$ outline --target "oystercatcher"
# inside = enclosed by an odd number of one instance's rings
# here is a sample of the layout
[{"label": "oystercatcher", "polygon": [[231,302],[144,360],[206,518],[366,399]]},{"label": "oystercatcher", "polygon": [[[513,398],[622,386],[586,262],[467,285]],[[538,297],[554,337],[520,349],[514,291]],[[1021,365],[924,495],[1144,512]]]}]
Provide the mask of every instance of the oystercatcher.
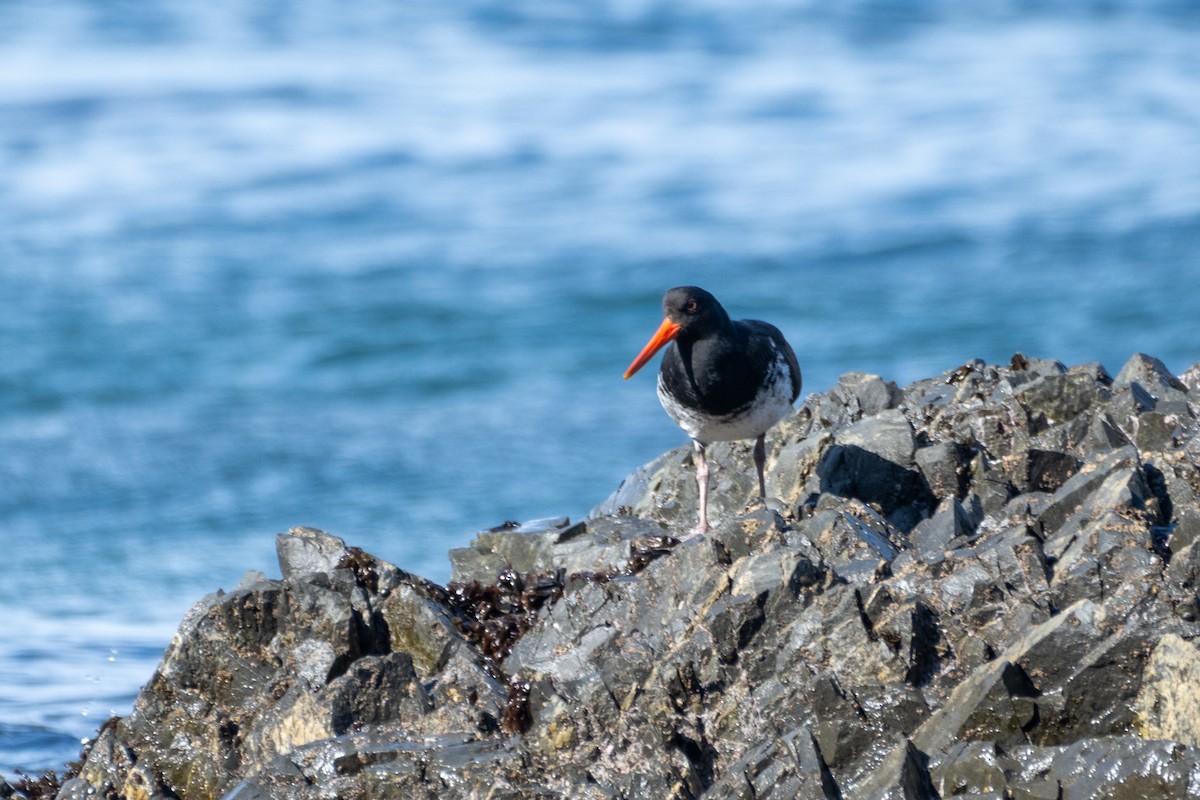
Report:
[{"label": "oystercatcher", "polygon": [[668,343],[672,343],[662,360],[657,383],[657,394],[666,412],[694,441],[699,499],[699,522],[688,538],[710,531],[707,515],[708,475],[705,447],[712,442],[755,438],[754,457],[761,496],[765,498],[765,432],[789,413],[801,390],[801,372],[793,350],[777,327],[758,320],[733,321],[712,294],[696,286],[683,286],[670,289],[663,298],[664,322],[624,373],[627,380]]}]

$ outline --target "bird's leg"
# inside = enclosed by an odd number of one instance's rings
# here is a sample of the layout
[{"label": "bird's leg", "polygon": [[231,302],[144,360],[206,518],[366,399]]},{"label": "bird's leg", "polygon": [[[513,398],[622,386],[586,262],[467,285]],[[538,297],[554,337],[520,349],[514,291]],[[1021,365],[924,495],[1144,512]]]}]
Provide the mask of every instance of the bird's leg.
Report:
[{"label": "bird's leg", "polygon": [[765,451],[765,432],[757,437],[753,453],[754,461],[756,467],[760,493],[760,496],[765,502],[766,496],[764,471],[766,454]]},{"label": "bird's leg", "polygon": [[699,441],[693,440],[696,462],[696,476],[699,494],[699,518],[698,523],[685,538],[685,541],[708,532],[710,528],[707,517],[708,483],[709,471],[705,453],[705,445]]}]

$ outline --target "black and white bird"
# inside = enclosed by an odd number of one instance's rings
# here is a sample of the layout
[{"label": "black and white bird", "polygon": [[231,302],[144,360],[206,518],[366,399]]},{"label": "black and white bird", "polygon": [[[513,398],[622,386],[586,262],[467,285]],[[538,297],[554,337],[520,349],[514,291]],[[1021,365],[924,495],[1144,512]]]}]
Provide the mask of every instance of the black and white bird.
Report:
[{"label": "black and white bird", "polygon": [[754,455],[760,495],[765,498],[765,432],[789,413],[801,390],[801,372],[793,350],[777,327],[758,320],[733,320],[712,294],[696,286],[671,288],[663,298],[664,321],[623,375],[627,380],[667,344],[671,345],[663,357],[657,381],[657,395],[666,412],[694,441],[699,499],[699,519],[692,536],[710,531],[707,512],[708,474],[705,447],[712,442],[755,439]]}]

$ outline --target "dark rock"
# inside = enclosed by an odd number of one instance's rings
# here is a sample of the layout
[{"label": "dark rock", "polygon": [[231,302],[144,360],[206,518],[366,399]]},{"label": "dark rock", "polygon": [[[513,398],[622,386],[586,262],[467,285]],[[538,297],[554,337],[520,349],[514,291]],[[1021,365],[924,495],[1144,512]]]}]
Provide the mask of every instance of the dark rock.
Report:
[{"label": "dark rock", "polygon": [[1059,530],[1068,519],[1075,515],[1108,478],[1118,471],[1130,471],[1139,461],[1138,453],[1134,448],[1128,447],[1109,453],[1105,453],[1094,459],[1083,469],[1067,481],[1055,492],[1048,505],[1038,516],[1038,532],[1044,539]]},{"label": "dark rock", "polygon": [[1152,395],[1157,396],[1164,392],[1188,392],[1188,387],[1179,378],[1175,377],[1159,359],[1138,352],[1131,357],[1118,374],[1113,385],[1117,387],[1139,384]]},{"label": "dark rock", "polygon": [[909,529],[936,504],[936,499],[921,473],[915,469],[915,441],[912,425],[899,410],[888,410],[846,428],[826,451],[817,469],[823,492],[847,498],[856,498],[879,508],[885,516],[896,517],[899,527]]},{"label": "dark rock", "polygon": [[896,407],[902,395],[894,382],[884,380],[880,376],[863,373],[848,373],[840,377],[838,384],[830,391],[831,398],[842,403],[849,411],[848,416],[852,419],[876,415],[886,410]]},{"label": "dark rock", "polygon": [[709,791],[715,797],[791,800],[795,798],[818,798],[822,800],[841,800],[842,795],[810,731],[804,727],[782,735],[777,739],[759,743],[730,768],[723,779]]},{"label": "dark rock", "polygon": [[942,441],[921,448],[915,451],[914,458],[922,475],[934,496],[939,499],[954,497],[960,498],[965,494],[967,485],[966,475],[970,459],[969,449],[953,441]]},{"label": "dark rock", "polygon": [[1128,437],[1134,440],[1140,449],[1146,451],[1158,451],[1176,448],[1188,435],[1189,429],[1194,427],[1195,414],[1190,409],[1187,385],[1170,373],[1160,360],[1141,354],[1135,354],[1122,369],[1114,382],[1114,388],[1118,393],[1115,399],[1116,418]]},{"label": "dark rock", "polygon": [[983,452],[979,452],[970,464],[969,492],[966,503],[978,508],[980,514],[993,515],[1002,510],[1017,492],[1016,487],[1000,468],[1000,462],[994,462]]},{"label": "dark rock", "polygon": [[1078,458],[1067,453],[1032,448],[1026,453],[1026,491],[1054,492],[1079,470],[1081,463]]},{"label": "dark rock", "polygon": [[1029,415],[1035,432],[1076,417],[1094,404],[1104,399],[1108,393],[1095,375],[1084,372],[1054,372],[1024,384],[1016,390],[1015,397]]},{"label": "dark rock", "polygon": [[582,572],[621,572],[627,570],[638,554],[654,547],[668,533],[662,524],[633,517],[597,515],[573,525],[565,518],[537,521],[508,530],[480,532],[469,547],[450,551],[453,583],[492,582],[506,569],[519,574],[552,574],[560,570],[567,574]]},{"label": "dark rock", "polygon": [[1009,783],[1010,777],[1019,769],[1019,765],[1008,754],[1008,748],[1002,748],[992,740],[958,742],[948,748],[945,754],[931,770],[931,776],[944,797],[954,797],[993,798],[1001,800],[1005,797],[1003,790]]},{"label": "dark rock", "polygon": [[976,361],[900,390],[877,376],[849,374],[827,393],[812,395],[768,440],[769,503],[759,503],[747,444],[712,446],[714,532],[680,543],[695,517],[696,488],[691,448],[679,448],[640,469],[586,519],[572,524],[563,517],[498,527],[451,554],[455,581],[438,587],[317,530],[300,528],[278,538],[281,581],[250,572],[239,586],[195,605],[128,717],[105,727],[59,795],[195,800],[454,798],[933,798],[1185,797],[1200,787],[1200,544],[1200,439],[1195,415],[1199,365],[1177,380],[1157,359],[1135,355],[1114,380],[1099,364],[1075,366],[1019,355],[1002,367]]},{"label": "dark rock", "polygon": [[1130,736],[1079,740],[1069,745],[1051,748],[1018,748],[1011,755],[1021,768],[1014,781],[1014,797],[1066,797],[1109,798],[1116,800],[1139,800],[1143,798],[1184,798],[1193,794],[1200,771],[1200,752],[1176,743],[1160,741],[1146,741]]},{"label": "dark rock", "polygon": [[935,788],[929,773],[929,759],[927,755],[916,748],[911,741],[906,741],[905,756],[898,781],[900,790],[893,789],[889,794],[900,796],[908,800],[939,800],[940,796]]},{"label": "dark rock", "polygon": [[976,528],[976,522],[957,499],[951,499],[948,503],[944,503],[934,515],[918,524],[909,535],[909,546],[916,557],[926,562],[933,563],[943,560],[945,554],[958,539],[972,535]]}]

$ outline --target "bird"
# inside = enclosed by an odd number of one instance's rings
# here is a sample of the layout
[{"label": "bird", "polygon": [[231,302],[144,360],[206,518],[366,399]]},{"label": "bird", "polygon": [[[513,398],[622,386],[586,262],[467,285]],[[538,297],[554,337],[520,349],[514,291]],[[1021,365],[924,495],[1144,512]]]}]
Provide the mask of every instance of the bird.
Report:
[{"label": "bird", "polygon": [[765,498],[765,433],[790,412],[802,388],[801,372],[795,353],[778,328],[760,320],[733,320],[713,295],[698,286],[678,286],[666,292],[663,299],[664,321],[623,375],[627,381],[666,345],[657,380],[657,395],[665,411],[693,441],[699,497],[698,522],[685,539],[708,533],[708,466],[704,450],[713,442],[755,439],[754,456],[760,496]]}]

